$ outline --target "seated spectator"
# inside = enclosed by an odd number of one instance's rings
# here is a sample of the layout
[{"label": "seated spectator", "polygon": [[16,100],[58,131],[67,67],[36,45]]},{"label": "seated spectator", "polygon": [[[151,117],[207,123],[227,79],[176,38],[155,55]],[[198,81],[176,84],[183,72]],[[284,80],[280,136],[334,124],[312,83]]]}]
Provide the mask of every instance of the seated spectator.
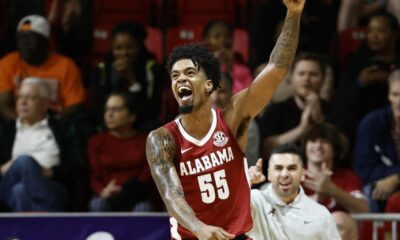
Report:
[{"label": "seated spectator", "polygon": [[131,93],[126,92],[112,93],[105,104],[104,120],[108,130],[92,137],[89,142],[88,153],[91,169],[91,188],[95,196],[91,199],[90,208],[91,211],[149,211],[153,210],[150,200],[152,185],[150,170],[146,160],[145,149],[147,134],[139,130],[138,125],[140,125],[141,117],[140,105],[142,104],[137,96]]},{"label": "seated spectator", "polygon": [[306,194],[327,208],[333,214],[337,212],[344,212],[338,213],[335,219],[338,220],[337,225],[341,225],[340,230],[343,239],[347,239],[351,240],[357,238],[348,238],[343,236],[355,231],[352,230],[353,224],[341,224],[341,222],[354,222],[349,213],[366,213],[369,211],[368,202],[363,193],[361,181],[357,175],[353,170],[342,167],[345,165],[344,161],[347,155],[346,150],[348,150],[348,141],[333,125],[326,123],[313,125],[303,136],[301,142],[307,158],[307,165],[306,178],[303,184]]},{"label": "seated spectator", "polygon": [[363,183],[365,192],[368,198],[370,207],[373,212],[381,212],[385,209],[386,201],[391,197],[393,193],[399,190],[400,182],[399,176],[400,172],[400,161],[399,163],[400,150],[400,68],[391,74],[388,81],[389,89],[388,98],[391,106],[373,111],[366,116],[361,122],[358,129],[356,145],[355,146],[355,168]]},{"label": "seated spectator", "polygon": [[262,154],[266,153],[275,146],[287,143],[293,143],[297,142],[305,131],[311,126],[316,123],[320,123],[324,121],[329,109],[329,104],[320,98],[319,93],[324,77],[325,71],[325,62],[318,54],[308,53],[304,53],[297,56],[292,66],[290,79],[290,83],[294,88],[295,92],[293,96],[282,102],[269,104],[262,116],[258,119],[261,133],[261,141],[264,147]]},{"label": "seated spectator", "polygon": [[[279,239],[298,239],[329,240],[341,239],[332,217],[326,208],[305,195],[301,183],[305,178],[305,171],[303,166],[304,158],[301,149],[292,144],[287,144],[276,147],[272,150],[268,162],[268,180],[271,182],[263,185],[261,189],[253,189],[251,192],[251,202],[253,222],[253,227],[249,233],[250,237],[254,239],[272,240]],[[255,167],[251,167],[249,171],[251,182],[256,183],[263,178],[253,179],[256,175],[260,173],[262,166],[258,165]]]},{"label": "seated spectator", "polygon": [[63,117],[71,117],[79,112],[85,97],[85,94],[80,73],[76,65],[70,59],[56,53],[49,51],[49,47],[50,25],[44,17],[37,15],[31,15],[22,19],[19,23],[17,29],[17,45],[18,51],[10,53],[0,60],[0,106],[2,111],[3,117],[10,119],[15,118],[15,113],[13,109],[14,103],[14,93],[19,87],[23,79],[27,77],[39,77],[48,82],[52,90],[51,98],[52,102],[51,109]]},{"label": "seated spectator", "polygon": [[[222,73],[221,78],[219,84],[219,88],[211,94],[211,99],[214,107],[224,109],[230,100],[233,95],[232,89],[233,83],[231,76],[227,73]],[[249,128],[248,135],[247,144],[246,148],[245,153],[249,167],[255,165],[257,160],[259,157],[259,144],[260,146],[259,129],[257,123],[253,119],[247,127]]]},{"label": "seated spectator", "polygon": [[68,175],[64,174],[68,172],[65,156],[65,146],[63,141],[65,135],[61,129],[65,127],[62,123],[48,116],[48,111],[50,104],[51,94],[51,90],[47,82],[37,78],[27,78],[22,82],[18,92],[17,98],[16,109],[18,115],[17,120],[12,120],[4,125],[0,137],[1,141],[0,150],[1,173],[0,188],[0,201],[4,204],[12,211],[64,211],[68,202],[68,196],[66,190],[59,181],[68,179]]},{"label": "seated spectator", "polygon": [[337,103],[334,110],[335,124],[342,132],[346,134],[352,143],[354,143],[357,127],[361,119],[369,112],[387,105],[387,95],[388,87],[387,80],[391,72],[398,67],[400,67],[400,27],[396,18],[392,15],[386,12],[380,12],[373,15],[369,20],[368,25],[366,42],[360,47],[351,60],[348,66],[339,88]]},{"label": "seated spectator", "polygon": [[92,8],[90,0],[66,0],[60,1],[53,0],[49,1],[46,1],[47,18],[51,26],[55,43],[56,51],[59,53],[69,57],[75,61],[82,70],[87,70],[83,68],[84,61],[91,49],[93,36],[92,17]]},{"label": "seated spectator", "polygon": [[202,38],[205,44],[206,44],[219,60],[221,64],[221,71],[229,73],[232,77],[233,81],[233,86],[232,90],[234,94],[247,87],[250,85],[253,79],[250,69],[245,65],[241,56],[234,52],[232,47],[233,39],[233,32],[234,30],[232,26],[225,22],[220,20],[215,20],[207,23],[204,29]]},{"label": "seated spectator", "polygon": [[400,23],[400,2],[397,0],[341,0],[338,16],[337,28],[339,32],[362,25],[363,19],[365,19],[377,12],[381,11],[385,9],[389,12],[396,16]]},{"label": "seated spectator", "polygon": [[[327,102],[331,102],[334,92],[334,81],[335,81],[333,72],[333,68],[327,64],[324,73],[324,78],[320,89],[318,95],[320,95],[320,98]],[[286,75],[284,80],[280,83],[277,89],[276,89],[272,98],[272,102],[280,102],[284,101],[293,96],[294,92],[294,87],[290,83],[290,75]],[[254,76],[257,76],[262,69],[268,64],[264,63],[256,67],[254,71]]]},{"label": "seated spectator", "polygon": [[134,93],[139,93],[141,97],[140,102],[146,105],[148,110],[146,120],[146,122],[154,122],[160,114],[161,98],[164,81],[162,70],[156,63],[154,57],[147,49],[144,42],[147,36],[147,32],[142,25],[132,22],[123,22],[115,27],[112,31],[112,47],[111,52],[104,62],[100,63],[95,70],[91,84],[91,93],[92,95],[91,102],[97,123],[101,122],[101,111],[109,94],[114,91],[127,90]]}]

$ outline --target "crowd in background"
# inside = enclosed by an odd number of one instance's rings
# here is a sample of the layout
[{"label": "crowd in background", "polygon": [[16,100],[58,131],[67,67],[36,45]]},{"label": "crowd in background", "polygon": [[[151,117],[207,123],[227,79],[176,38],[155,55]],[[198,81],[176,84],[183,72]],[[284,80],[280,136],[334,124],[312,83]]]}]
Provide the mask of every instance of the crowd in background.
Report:
[{"label": "crowd in background", "polygon": [[[168,29],[185,24],[178,9],[172,14],[158,14],[165,20],[120,21],[112,26],[107,53],[102,55],[100,61],[93,51],[95,17],[99,0],[60,0],[12,1],[2,0],[0,11],[0,164],[1,168],[0,189],[1,210],[7,211],[165,211],[151,177],[145,156],[146,137],[148,132],[175,118],[178,113],[170,88],[169,77],[163,66],[168,51],[151,52],[146,42],[149,37],[148,27],[155,27],[165,34]],[[302,20],[299,49],[290,73],[282,82],[269,105],[251,124],[247,152],[249,165],[254,165],[259,157],[266,159],[273,147],[287,143],[294,143],[303,148],[307,159],[307,179],[304,183],[305,193],[324,205],[342,221],[350,221],[347,213],[382,212],[400,212],[400,42],[400,2],[395,0],[380,1],[321,0],[307,2]],[[220,61],[223,75],[220,88],[211,96],[215,107],[223,108],[232,95],[249,86],[253,78],[267,61],[283,22],[285,9],[280,0],[247,1],[246,9],[237,9],[238,14],[231,17],[203,19],[201,40]],[[234,50],[235,32],[239,27],[249,34],[248,57]],[[355,29],[361,38],[350,54],[342,54],[349,44],[344,37],[346,33]],[[171,10],[168,3],[177,1],[160,1],[164,11]],[[162,56],[162,62],[155,56]]]}]

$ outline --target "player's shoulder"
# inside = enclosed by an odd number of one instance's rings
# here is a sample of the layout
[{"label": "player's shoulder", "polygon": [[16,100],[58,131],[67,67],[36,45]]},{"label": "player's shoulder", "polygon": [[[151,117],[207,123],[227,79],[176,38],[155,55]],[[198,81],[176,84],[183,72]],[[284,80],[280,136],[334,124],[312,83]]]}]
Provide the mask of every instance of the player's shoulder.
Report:
[{"label": "player's shoulder", "polygon": [[162,146],[168,145],[175,145],[175,141],[173,135],[169,129],[164,125],[150,132],[147,137],[147,142],[149,143],[158,144],[156,145],[162,144]]},{"label": "player's shoulder", "polygon": [[149,132],[148,137],[148,138],[151,137],[157,137],[155,138],[161,137],[167,135],[171,135],[171,133],[167,126],[165,125],[163,126],[162,126]]}]

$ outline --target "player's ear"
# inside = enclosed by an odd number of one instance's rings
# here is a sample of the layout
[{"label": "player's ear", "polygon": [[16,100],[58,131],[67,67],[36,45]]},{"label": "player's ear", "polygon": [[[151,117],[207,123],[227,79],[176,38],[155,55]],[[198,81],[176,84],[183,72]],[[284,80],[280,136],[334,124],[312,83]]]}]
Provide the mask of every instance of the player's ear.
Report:
[{"label": "player's ear", "polygon": [[213,89],[213,84],[212,80],[207,80],[206,83],[205,88],[208,93],[210,93]]}]

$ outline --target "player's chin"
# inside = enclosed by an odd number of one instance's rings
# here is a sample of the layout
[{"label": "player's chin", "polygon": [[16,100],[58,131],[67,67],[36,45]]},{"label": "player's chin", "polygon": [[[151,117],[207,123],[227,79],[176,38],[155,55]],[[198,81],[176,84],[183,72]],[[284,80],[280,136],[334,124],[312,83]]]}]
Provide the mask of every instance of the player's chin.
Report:
[{"label": "player's chin", "polygon": [[193,110],[193,105],[186,105],[182,106],[179,106],[179,110],[180,114],[188,114],[192,112]]}]

